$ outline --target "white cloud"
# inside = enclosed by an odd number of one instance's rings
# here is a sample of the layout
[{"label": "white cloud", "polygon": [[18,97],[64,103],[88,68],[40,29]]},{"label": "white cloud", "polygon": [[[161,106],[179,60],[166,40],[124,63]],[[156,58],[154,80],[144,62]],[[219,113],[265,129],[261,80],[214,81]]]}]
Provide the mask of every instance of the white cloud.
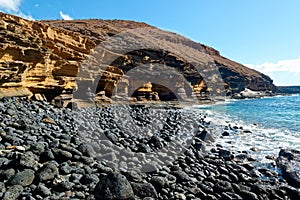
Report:
[{"label": "white cloud", "polygon": [[0,11],[11,14],[30,20],[34,20],[34,19],[31,15],[27,15],[23,13],[20,9],[21,3],[22,0],[0,0]]},{"label": "white cloud", "polygon": [[273,63],[274,62],[268,62],[261,64],[256,65],[250,64],[245,64],[247,67],[255,69],[263,73],[282,72],[293,72],[300,73],[300,58],[296,58],[298,59],[282,60],[278,61]]},{"label": "white cloud", "polygon": [[61,10],[59,13],[62,19],[65,20],[73,20],[73,18],[69,16],[70,15],[63,13]]},{"label": "white cloud", "polygon": [[8,11],[18,12],[19,10],[19,8],[21,4],[21,0],[0,0],[0,9],[2,9]]},{"label": "white cloud", "polygon": [[27,15],[20,11],[17,13],[14,14],[22,18],[29,20],[34,20],[34,19],[31,15]]}]

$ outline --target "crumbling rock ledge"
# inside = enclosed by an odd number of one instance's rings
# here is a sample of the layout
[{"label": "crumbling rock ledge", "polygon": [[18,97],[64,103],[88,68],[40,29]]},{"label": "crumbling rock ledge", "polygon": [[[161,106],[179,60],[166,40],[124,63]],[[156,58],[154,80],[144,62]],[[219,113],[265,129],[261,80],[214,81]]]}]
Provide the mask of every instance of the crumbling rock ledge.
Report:
[{"label": "crumbling rock ledge", "polygon": [[[0,13],[0,97],[9,96],[27,96],[38,100],[57,101],[62,101],[61,105],[66,106],[71,99],[77,100],[71,96],[76,91],[81,89],[79,83],[91,86],[85,89],[87,94],[86,99],[96,98],[104,102],[111,102],[111,98],[133,101],[138,100],[146,101],[151,100],[188,100],[192,98],[203,99],[210,99],[213,93],[218,96],[231,95],[242,91],[246,88],[256,91],[274,91],[276,88],[271,79],[265,75],[221,56],[217,50],[199,43],[194,42],[177,34],[161,30],[143,23],[120,20],[82,20],[60,21],[30,21],[11,15]],[[108,39],[127,31],[146,28],[153,30],[158,41],[142,35],[137,36],[153,46],[162,46],[162,49],[141,48],[121,54],[115,51],[105,51],[105,54],[100,54],[96,47]],[[148,81],[143,82],[141,78],[129,77],[130,72],[137,67],[142,65],[147,66],[142,71],[144,77],[151,76],[159,71],[155,66],[168,66],[175,70],[177,74],[171,78],[167,73],[160,73],[163,80],[161,84],[150,81],[150,90],[141,90]],[[222,88],[214,88],[217,73],[222,79]],[[115,49],[124,48],[118,40],[110,45]],[[99,56],[101,61],[111,58],[115,58],[111,63],[99,62]],[[189,58],[195,58],[201,67],[190,62]],[[216,72],[210,74],[211,68],[217,68]],[[86,76],[77,78],[80,71]],[[184,52],[185,55],[180,55],[175,52]],[[178,49],[171,48],[175,46],[182,46]],[[172,87],[168,85],[163,83],[172,83]],[[90,61],[86,66],[86,60]]]}]

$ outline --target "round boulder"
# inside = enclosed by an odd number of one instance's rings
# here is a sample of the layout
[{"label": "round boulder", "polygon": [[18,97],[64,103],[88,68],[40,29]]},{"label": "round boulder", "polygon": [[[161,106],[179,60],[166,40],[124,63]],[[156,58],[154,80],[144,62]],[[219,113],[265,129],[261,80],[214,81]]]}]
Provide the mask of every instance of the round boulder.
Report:
[{"label": "round boulder", "polygon": [[131,186],[129,182],[126,178],[126,177],[120,174],[121,173],[111,172],[100,180],[100,181],[96,186],[94,190],[94,194],[97,200],[112,200],[116,199],[123,200],[127,200],[134,199],[134,194]]}]

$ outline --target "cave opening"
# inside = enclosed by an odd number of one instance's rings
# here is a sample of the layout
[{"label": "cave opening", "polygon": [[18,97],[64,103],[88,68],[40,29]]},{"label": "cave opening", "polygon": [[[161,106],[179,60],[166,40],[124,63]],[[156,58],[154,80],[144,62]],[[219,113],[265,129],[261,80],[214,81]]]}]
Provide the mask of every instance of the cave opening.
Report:
[{"label": "cave opening", "polygon": [[136,98],[139,100],[152,100],[171,101],[175,101],[178,99],[174,92],[170,89],[169,88],[159,84],[148,82],[150,83],[147,83],[135,90],[131,96]]}]

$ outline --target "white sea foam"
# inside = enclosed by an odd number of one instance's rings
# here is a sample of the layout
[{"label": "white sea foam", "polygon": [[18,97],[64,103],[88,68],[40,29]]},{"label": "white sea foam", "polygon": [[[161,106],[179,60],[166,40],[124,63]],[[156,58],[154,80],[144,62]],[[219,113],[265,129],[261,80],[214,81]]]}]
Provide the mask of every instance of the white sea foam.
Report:
[{"label": "white sea foam", "polygon": [[[219,144],[225,148],[234,152],[239,152],[246,151],[250,153],[251,157],[257,159],[256,165],[267,165],[276,161],[268,159],[267,160],[266,156],[273,157],[277,157],[279,152],[281,148],[289,148],[300,149],[300,139],[296,139],[300,137],[300,132],[292,132],[288,130],[283,130],[260,127],[259,125],[255,124],[250,124],[240,120],[238,120],[232,116],[228,116],[225,112],[215,112],[211,105],[209,106],[213,109],[208,110],[207,107],[192,107],[192,109],[198,109],[201,113],[205,112],[207,116],[208,114],[208,119],[212,121],[213,124],[221,128],[215,129],[221,132],[218,134],[221,136],[222,131],[230,131],[230,136],[219,137],[216,139],[215,144]],[[231,129],[235,126],[239,127],[238,128],[242,127],[242,129]],[[259,151],[252,151],[251,148],[257,148]]]}]

